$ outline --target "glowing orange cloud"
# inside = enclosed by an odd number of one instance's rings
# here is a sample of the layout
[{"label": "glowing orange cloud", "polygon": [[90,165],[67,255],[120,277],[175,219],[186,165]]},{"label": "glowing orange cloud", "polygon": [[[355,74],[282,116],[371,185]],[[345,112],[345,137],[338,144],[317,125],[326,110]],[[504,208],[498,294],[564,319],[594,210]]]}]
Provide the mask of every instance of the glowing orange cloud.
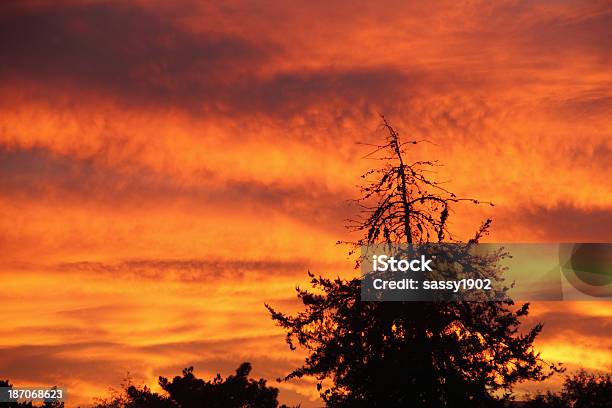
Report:
[{"label": "glowing orange cloud", "polygon": [[[12,2],[0,11],[0,77],[0,274],[4,312],[0,320],[0,374],[19,384],[65,384],[72,398],[69,405],[87,403],[132,371],[135,380],[153,385],[157,375],[173,375],[192,363],[201,374],[230,373],[243,359],[253,362],[255,374],[271,379],[284,375],[301,359],[283,348],[282,333],[272,324],[263,307],[264,301],[294,309],[293,287],[304,280],[306,269],[330,275],[351,275],[352,264],[335,240],[349,238],[342,221],[358,211],[344,201],[354,197],[359,175],[374,163],[361,159],[369,149],[354,142],[376,143],[382,136],[377,112],[384,113],[408,140],[428,139],[411,150],[410,158],[441,160],[437,178],[458,194],[494,201],[496,207],[456,207],[450,222],[458,237],[469,237],[484,217],[494,217],[491,241],[610,241],[612,217],[612,122],[611,11],[609,2],[444,2],[433,5],[422,2],[305,3],[232,1],[223,4],[148,2]],[[532,320],[547,323],[539,344],[546,358],[603,369],[612,358],[610,333],[593,331],[612,316],[606,305],[557,303],[535,305]],[[279,385],[283,402],[317,406],[315,387],[306,381]]]}]

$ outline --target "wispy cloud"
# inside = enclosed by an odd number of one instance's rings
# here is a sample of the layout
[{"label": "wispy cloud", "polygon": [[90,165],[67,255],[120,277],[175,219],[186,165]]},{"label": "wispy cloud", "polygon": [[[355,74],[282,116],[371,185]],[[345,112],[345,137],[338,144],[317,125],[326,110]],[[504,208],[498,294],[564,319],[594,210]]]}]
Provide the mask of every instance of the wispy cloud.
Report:
[{"label": "wispy cloud", "polygon": [[[264,301],[295,311],[292,293],[307,269],[335,276],[354,273],[343,248],[333,245],[337,239],[352,238],[343,228],[344,219],[356,213],[344,200],[353,198],[358,177],[373,162],[358,159],[368,152],[355,141],[375,142],[381,137],[378,112],[386,114],[406,138],[431,140],[410,150],[410,158],[437,159],[444,163],[435,176],[458,194],[495,201],[496,208],[455,207],[450,225],[460,237],[469,236],[484,217],[494,217],[492,241],[611,241],[612,192],[610,188],[612,83],[611,64],[612,11],[608,2],[544,2],[514,1],[459,3],[397,2],[313,1],[301,4],[274,1],[209,3],[70,1],[9,2],[0,12],[0,173],[0,275],[5,283],[3,301],[6,318],[0,318],[0,370],[17,382],[47,381],[67,384],[82,401],[120,381],[128,369],[152,384],[158,374],[174,375],[183,365],[194,364],[212,375],[217,368],[229,374],[242,359],[254,362],[255,373],[274,379],[295,362],[263,308]],[[574,363],[591,351],[590,367],[597,367],[612,354],[607,343],[609,308],[596,317],[564,301],[551,310],[540,304],[533,318],[546,324],[540,345],[548,355]],[[285,385],[280,397],[306,406],[312,394],[307,385]],[[23,287],[37,294],[24,303]]]}]

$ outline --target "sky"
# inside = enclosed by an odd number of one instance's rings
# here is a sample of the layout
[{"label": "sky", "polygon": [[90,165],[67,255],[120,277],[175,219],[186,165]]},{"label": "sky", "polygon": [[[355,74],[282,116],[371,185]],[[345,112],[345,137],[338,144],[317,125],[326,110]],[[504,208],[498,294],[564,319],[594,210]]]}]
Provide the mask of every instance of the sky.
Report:
[{"label": "sky", "polygon": [[[449,223],[457,238],[468,238],[486,217],[493,217],[490,242],[612,242],[612,4],[608,1],[463,1],[419,2],[391,1],[282,1],[170,2],[158,1],[93,1],[5,1],[0,9],[0,297],[0,375],[19,385],[62,385],[68,389],[69,405],[87,404],[129,375],[135,383],[155,384],[158,375],[173,376],[191,364],[198,375],[231,374],[243,360],[252,362],[254,376],[262,376],[281,389],[280,400],[308,407],[320,404],[311,379],[278,384],[273,380],[301,364],[303,353],[290,351],[263,306],[266,302],[284,311],[297,311],[294,286],[305,283],[307,270],[329,276],[354,274],[346,248],[334,243],[352,237],[343,225],[357,210],[347,201],[356,197],[359,175],[376,163],[363,158],[369,151],[361,143],[375,143],[385,136],[378,116],[383,113],[407,140],[429,140],[410,149],[410,157],[443,163],[434,176],[457,194],[495,202],[495,206],[456,206]],[[612,304],[603,302],[534,303],[527,323],[545,322],[537,344],[544,358],[566,362],[568,368],[606,369],[612,365]],[[559,377],[546,384],[524,385],[521,390],[559,386]]]}]

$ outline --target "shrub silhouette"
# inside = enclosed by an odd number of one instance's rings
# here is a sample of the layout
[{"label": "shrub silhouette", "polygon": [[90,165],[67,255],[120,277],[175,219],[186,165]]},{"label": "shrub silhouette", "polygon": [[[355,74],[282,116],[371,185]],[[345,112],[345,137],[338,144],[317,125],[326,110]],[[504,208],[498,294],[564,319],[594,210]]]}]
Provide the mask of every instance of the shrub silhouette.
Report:
[{"label": "shrub silhouette", "polygon": [[612,406],[612,373],[599,373],[601,374],[590,373],[582,370],[572,376],[566,377],[562,391],[558,393],[549,392],[537,395],[525,405],[529,408],[608,408]]},{"label": "shrub silhouette", "polygon": [[[533,347],[533,342],[542,329],[542,324],[520,332],[521,319],[528,314],[529,304],[515,306],[512,300],[497,302],[362,302],[360,296],[360,279],[329,279],[309,273],[313,290],[296,289],[304,310],[293,316],[282,313],[266,304],[273,320],[287,332],[287,341],[291,349],[302,347],[309,353],[304,363],[283,379],[307,376],[315,377],[321,397],[329,407],[490,407],[502,404],[515,383],[526,380],[543,380],[562,368],[543,361]],[[447,227],[452,205],[461,202],[482,203],[478,200],[458,197],[438,183],[429,179],[428,171],[438,163],[427,161],[407,162],[406,148],[420,141],[401,142],[399,133],[382,117],[387,136],[385,143],[378,145],[368,157],[378,159],[382,165],[363,175],[362,197],[357,201],[362,209],[359,219],[348,222],[350,229],[364,235],[352,245],[407,243],[416,244],[453,240]],[[477,243],[487,232],[492,220],[486,220],[469,243]],[[486,260],[493,270],[497,259]]]},{"label": "shrub silhouette", "polygon": [[266,380],[262,379],[256,380],[247,378],[252,368],[249,362],[245,362],[237,369],[235,375],[231,375],[224,380],[219,374],[211,381],[206,381],[196,378],[193,373],[193,366],[183,370],[182,377],[177,376],[171,381],[160,376],[159,384],[180,407],[200,407],[204,401],[207,407],[232,408],[237,407],[264,408],[276,408],[278,404],[277,398],[279,389],[266,386]]},{"label": "shrub silhouette", "polygon": [[223,379],[219,373],[213,380],[205,380],[197,378],[194,374],[193,367],[185,368],[180,376],[175,376],[171,381],[164,377],[159,377],[159,385],[168,395],[161,395],[152,391],[147,387],[137,387],[133,385],[126,385],[123,391],[109,400],[100,401],[95,408],[255,408],[278,408],[278,388],[266,386],[266,380],[262,379],[256,380],[248,377],[251,371],[251,363],[245,362],[240,365],[235,374]]}]

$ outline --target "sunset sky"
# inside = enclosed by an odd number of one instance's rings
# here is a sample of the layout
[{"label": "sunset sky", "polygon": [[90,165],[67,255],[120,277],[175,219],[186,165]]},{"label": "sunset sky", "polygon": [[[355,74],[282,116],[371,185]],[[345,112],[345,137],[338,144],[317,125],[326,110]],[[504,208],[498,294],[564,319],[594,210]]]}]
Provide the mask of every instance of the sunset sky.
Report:
[{"label": "sunset sky", "polygon": [[[158,375],[177,375],[185,366],[194,365],[199,376],[228,375],[244,360],[253,363],[253,376],[262,376],[281,389],[280,401],[309,407],[320,405],[313,380],[277,384],[274,380],[299,365],[302,355],[286,348],[281,330],[268,318],[264,301],[284,311],[296,310],[294,287],[305,282],[307,270],[329,276],[353,274],[352,261],[335,241],[349,238],[343,220],[356,212],[346,201],[356,196],[360,173],[374,164],[361,158],[369,151],[355,142],[375,143],[383,137],[378,113],[383,113],[407,139],[429,139],[409,152],[412,158],[443,162],[436,177],[455,193],[493,201],[496,207],[456,207],[450,226],[458,237],[469,237],[486,216],[494,219],[490,242],[612,242],[612,3],[608,1],[444,1],[440,2],[370,1],[247,1],[197,2],[133,1],[4,2],[0,8],[0,175],[0,375],[18,385],[59,385],[68,389],[69,405],[86,404],[121,383],[128,370],[135,383],[154,385]],[[612,366],[612,302],[552,302],[534,304],[528,323],[545,322],[544,331],[537,343],[545,358],[565,362],[569,368],[605,369]],[[521,386],[520,390],[557,386],[560,377],[547,384]]]}]

